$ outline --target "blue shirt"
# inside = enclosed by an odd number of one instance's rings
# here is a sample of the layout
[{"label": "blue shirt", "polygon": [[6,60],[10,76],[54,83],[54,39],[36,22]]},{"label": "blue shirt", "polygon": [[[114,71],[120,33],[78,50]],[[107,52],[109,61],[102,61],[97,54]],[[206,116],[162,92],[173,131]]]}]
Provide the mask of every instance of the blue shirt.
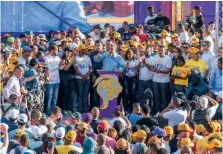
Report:
[{"label": "blue shirt", "polygon": [[210,80],[209,87],[210,88],[211,88],[213,93],[217,92],[222,91],[222,69],[216,68],[213,73]]},{"label": "blue shirt", "polygon": [[119,70],[121,72],[123,71],[124,63],[123,59],[122,58],[119,54],[116,53],[112,56],[110,56],[110,53],[106,52],[104,53],[99,57],[97,59],[97,55],[95,56],[94,57],[95,62],[99,62],[103,61],[103,70],[108,71]]},{"label": "blue shirt", "polygon": [[[39,91],[40,89],[40,84],[39,77],[35,77],[34,79],[28,82],[26,82],[26,88],[30,90],[30,89],[37,88]],[[32,67],[31,67],[27,69],[24,74],[24,77],[27,78],[31,77],[37,74],[36,70]]]},{"label": "blue shirt", "polygon": [[[49,12],[43,8],[34,1],[1,1],[1,19],[5,22],[1,22],[1,32],[22,32],[31,30],[35,32],[41,31],[46,32],[50,30],[68,30],[69,26]],[[87,20],[84,12],[83,7],[80,2],[74,1],[39,1],[40,5],[41,4],[71,25],[79,27],[81,32],[85,33],[89,32],[90,28],[91,27],[87,24]]]},{"label": "blue shirt", "polygon": [[2,117],[0,121],[2,122],[0,123],[4,123],[8,125],[9,127],[8,132],[9,132],[13,130],[18,128],[18,124],[16,120],[16,122],[13,122],[9,120],[5,117]]},{"label": "blue shirt", "polygon": [[44,143],[40,140],[38,140],[30,139],[29,145],[29,149],[34,149],[39,147]]},{"label": "blue shirt", "polygon": [[136,123],[138,120],[142,118],[142,115],[134,114],[128,114],[127,117],[130,122],[132,126],[136,125]]}]

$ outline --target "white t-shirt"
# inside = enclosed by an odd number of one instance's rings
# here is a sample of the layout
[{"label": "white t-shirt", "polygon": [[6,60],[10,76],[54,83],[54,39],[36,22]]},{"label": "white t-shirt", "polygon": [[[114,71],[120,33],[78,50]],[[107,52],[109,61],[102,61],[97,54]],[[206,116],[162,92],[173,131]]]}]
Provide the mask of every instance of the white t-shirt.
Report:
[{"label": "white t-shirt", "polygon": [[214,43],[213,39],[209,36],[205,37],[204,38],[205,41],[210,41],[211,42],[210,51],[213,52],[214,52]]},{"label": "white t-shirt", "polygon": [[174,127],[174,126],[179,124],[184,123],[187,117],[187,111],[182,110],[178,109],[175,109],[171,110],[163,114],[163,117],[166,119],[168,119],[168,125],[172,127]]},{"label": "white t-shirt", "polygon": [[214,29],[211,33],[210,37],[216,40],[217,36],[216,31]]},{"label": "white t-shirt", "polygon": [[187,32],[185,31],[183,32],[181,32],[179,36],[180,37],[180,41],[181,43],[184,42],[189,42],[189,36]]},{"label": "white t-shirt", "polygon": [[211,77],[212,69],[213,64],[215,59],[215,54],[213,52],[209,51],[207,52],[203,52],[202,56],[201,54],[201,59],[203,59],[206,63],[208,66],[208,71],[209,71],[208,75],[209,79]]},{"label": "white t-shirt", "polygon": [[217,109],[219,105],[218,102],[217,104],[209,108],[208,109],[209,114],[211,119],[212,119],[215,114]]},{"label": "white t-shirt", "polygon": [[[153,79],[154,73],[147,68],[144,64],[141,64],[140,66],[139,75],[139,79],[145,81],[152,79]],[[150,56],[149,58],[145,58],[145,63],[149,65],[151,65],[153,60],[153,57]]]},{"label": "white t-shirt", "polygon": [[129,62],[130,61],[125,61],[125,66],[128,62],[129,63],[129,68],[126,69],[126,71],[125,75],[129,77],[131,77],[136,76],[137,72],[136,67],[139,63],[139,61],[137,60],[133,60],[131,61]]},{"label": "white t-shirt", "polygon": [[115,117],[117,118],[113,118],[112,120],[109,121],[110,128],[111,126],[112,128],[115,121],[120,121],[122,124],[122,128],[121,132],[124,131],[127,126],[126,122],[120,117]]},{"label": "white t-shirt", "polygon": [[150,20],[155,19],[157,16],[157,14],[154,14],[154,16],[147,16],[145,20],[144,21],[144,25],[147,26],[149,24],[147,22]]},{"label": "white t-shirt", "polygon": [[95,41],[100,39],[100,34],[101,33],[97,34],[93,31],[89,33],[89,37],[90,35],[93,39]]},{"label": "white t-shirt", "polygon": [[[164,57],[160,57],[159,55],[156,55],[152,61],[152,65],[159,69],[160,70],[164,70],[168,68],[171,68],[172,66],[172,61],[170,57],[165,55]],[[166,83],[170,81],[169,76],[170,76],[168,72],[168,74],[158,73],[154,72],[153,82],[164,83]]]},{"label": "white t-shirt", "polygon": [[47,68],[48,68],[50,79],[48,82],[48,84],[53,84],[60,83],[59,72],[59,68],[60,58],[58,56],[54,56],[54,57],[49,54],[50,55],[45,56],[45,63]]},{"label": "white t-shirt", "polygon": [[[89,71],[89,67],[93,66],[92,65],[92,64],[91,60],[89,56],[86,55],[82,57],[78,56],[75,58],[76,64],[76,65],[78,68],[78,69],[82,75],[84,75]],[[76,73],[75,78],[79,79],[83,79],[78,75]]]}]

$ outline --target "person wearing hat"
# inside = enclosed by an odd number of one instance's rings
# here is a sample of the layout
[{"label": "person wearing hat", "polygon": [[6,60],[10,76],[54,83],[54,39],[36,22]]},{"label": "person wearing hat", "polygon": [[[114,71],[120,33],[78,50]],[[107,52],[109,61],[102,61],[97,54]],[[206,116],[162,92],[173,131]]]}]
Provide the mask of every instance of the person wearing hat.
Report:
[{"label": "person wearing hat", "polygon": [[195,36],[191,41],[191,47],[193,47],[198,48],[200,40]]},{"label": "person wearing hat", "polygon": [[120,153],[129,154],[130,150],[130,146],[128,142],[129,141],[127,141],[123,138],[119,138],[121,139],[117,140],[116,146],[115,153]]},{"label": "person wearing hat", "polygon": [[33,137],[33,139],[30,139],[29,146],[30,149],[34,149],[40,147],[41,147],[42,143],[43,143],[41,139],[43,134],[46,133],[42,130],[41,130],[39,126],[32,126],[30,129],[32,133]]},{"label": "person wearing hat", "polygon": [[145,143],[144,144],[146,137],[147,139],[147,135],[145,131],[143,130],[139,130],[132,135],[135,136],[136,138],[136,145],[134,146],[132,154],[145,154],[148,148],[147,147]]},{"label": "person wearing hat", "polygon": [[[174,81],[174,92],[185,92],[186,90],[186,88],[188,84],[188,77],[190,73],[190,70],[189,69],[185,67],[185,61],[183,56],[178,56],[176,60],[177,61],[177,65],[174,66],[171,73],[171,76]],[[176,50],[175,48],[174,50]]]},{"label": "person wearing hat", "polygon": [[55,133],[56,142],[56,146],[62,145],[64,142],[63,140],[66,132],[65,133],[65,128],[64,127],[61,127],[57,128],[57,129]]},{"label": "person wearing hat", "polygon": [[61,38],[61,34],[60,31],[56,30],[57,31],[53,31],[53,36],[49,41],[49,45],[56,41],[60,41],[61,40],[60,36]]},{"label": "person wearing hat", "polygon": [[79,55],[75,57],[75,67],[76,75],[75,75],[77,87],[78,103],[78,110],[82,113],[86,113],[88,110],[88,99],[90,84],[90,77],[92,70],[92,63],[90,57],[86,55],[86,49],[87,49],[85,45],[82,44],[78,47]]},{"label": "person wearing hat", "polygon": [[127,41],[131,39],[132,35],[136,34],[135,33],[135,26],[133,24],[129,24],[127,27],[126,31],[124,32],[121,38],[123,41]]},{"label": "person wearing hat", "polygon": [[205,29],[204,19],[202,14],[201,11],[202,13],[202,8],[199,6],[195,6],[194,8],[196,16],[196,18],[194,26],[195,29],[201,28]]},{"label": "person wearing hat", "polygon": [[185,65],[192,71],[196,71],[200,72],[203,77],[204,75],[204,77],[208,75],[208,67],[206,63],[203,59],[200,58],[199,49],[194,47],[191,47],[189,50],[190,55],[191,59],[187,60]]},{"label": "person wearing hat", "polygon": [[9,66],[8,67],[9,71],[12,71],[13,72],[15,67],[18,65],[18,57],[14,56],[15,57],[11,57],[9,61]]},{"label": "person wearing hat", "polygon": [[71,117],[71,121],[70,125],[74,127],[75,129],[81,121],[81,114],[79,112],[75,112],[70,115]]},{"label": "person wearing hat", "polygon": [[15,38],[13,37],[9,37],[7,40],[7,45],[4,49],[10,52],[12,51],[13,48],[14,50],[14,46]]},{"label": "person wearing hat", "polygon": [[94,51],[94,46],[92,45],[88,45],[87,47],[86,45],[87,51],[86,55],[87,54],[88,55]]},{"label": "person wearing hat", "polygon": [[61,101],[62,101],[61,105],[63,112],[66,111],[74,111],[75,109],[75,105],[72,101],[73,96],[72,92],[73,93],[74,82],[73,79],[75,75],[75,71],[74,66],[75,57],[72,54],[72,50],[69,49],[71,48],[65,47],[63,51],[64,53],[60,61],[61,66],[59,71],[60,77],[60,87],[59,92]]},{"label": "person wearing hat", "polygon": [[68,154],[69,152],[69,151],[73,150],[79,152],[77,153],[82,153],[83,151],[83,149],[78,147],[74,146],[74,142],[75,144],[77,134],[76,133],[74,130],[71,130],[67,132],[64,138],[64,144],[62,145],[56,146],[56,151],[57,149],[58,154]]},{"label": "person wearing hat", "polygon": [[185,29],[183,24],[178,24],[177,29],[179,33],[180,43],[187,42],[189,41],[189,37],[188,33]]},{"label": "person wearing hat", "polygon": [[217,148],[222,148],[222,142],[216,139],[214,139],[209,142],[211,143],[208,143],[208,150],[210,153],[211,154],[215,154]]},{"label": "person wearing hat", "polygon": [[94,41],[101,39],[100,38],[100,33],[102,28],[100,24],[98,24],[93,27],[93,31],[88,34],[88,35],[92,37]]},{"label": "person wearing hat", "polygon": [[[194,144],[191,140],[190,138],[184,138],[180,139],[178,146],[178,150],[175,152],[171,154],[181,154],[181,152],[182,148],[186,146],[191,148],[192,146],[193,148]],[[190,150],[191,152],[191,149]]]},{"label": "person wearing hat", "polygon": [[1,123],[3,123],[7,124],[9,128],[8,127],[8,132],[10,132],[10,131],[18,128],[18,126],[17,119],[20,112],[18,109],[10,109],[8,113],[7,117],[4,117],[4,115],[1,119]]},{"label": "person wearing hat", "polygon": [[162,30],[166,25],[170,25],[170,21],[168,17],[164,15],[164,13],[162,9],[159,9],[157,15],[157,16],[154,20],[154,25],[157,26],[158,30]]},{"label": "person wearing hat", "polygon": [[178,125],[177,128],[178,134],[176,138],[172,139],[169,143],[171,151],[171,153],[173,153],[177,151],[178,149],[177,145],[178,141],[179,141],[183,138],[188,138],[190,137],[190,133],[194,131],[189,127],[189,125],[185,123],[182,123]]},{"label": "person wearing hat", "polygon": [[15,149],[18,145],[19,147],[19,140],[22,135],[26,133],[25,132],[21,130],[18,131],[14,134],[13,139],[12,138],[9,142],[9,145],[7,150],[8,154],[12,149]]},{"label": "person wearing hat", "polygon": [[19,57],[19,63],[20,65],[24,65],[25,67],[29,66],[29,60],[31,59],[31,55],[32,49],[28,46],[24,46],[22,49],[22,55],[23,56]]},{"label": "person wearing hat", "polygon": [[168,41],[168,44],[171,43],[171,38],[169,33],[165,30],[164,29],[161,33],[161,37],[163,37],[164,38],[167,43]]},{"label": "person wearing hat", "polygon": [[169,141],[172,140],[174,133],[174,132],[173,128],[169,126],[165,126],[164,129],[166,133],[166,136],[164,137],[165,143],[169,144]]},{"label": "person wearing hat", "polygon": [[82,145],[83,147],[83,144],[84,140],[87,135],[88,125],[84,122],[82,122],[78,124],[77,127],[77,136],[76,141]]},{"label": "person wearing hat", "polygon": [[19,114],[17,119],[18,127],[18,128],[13,130],[9,132],[9,139],[13,139],[14,134],[18,131],[21,130],[25,131],[26,133],[27,134],[28,134],[30,139],[34,138],[31,136],[33,136],[31,131],[30,130],[26,128],[26,126],[28,122],[28,116],[24,113],[20,113],[22,114]]},{"label": "person wearing hat", "polygon": [[196,126],[196,131],[198,135],[203,136],[204,136],[205,127],[201,124],[197,125]]}]

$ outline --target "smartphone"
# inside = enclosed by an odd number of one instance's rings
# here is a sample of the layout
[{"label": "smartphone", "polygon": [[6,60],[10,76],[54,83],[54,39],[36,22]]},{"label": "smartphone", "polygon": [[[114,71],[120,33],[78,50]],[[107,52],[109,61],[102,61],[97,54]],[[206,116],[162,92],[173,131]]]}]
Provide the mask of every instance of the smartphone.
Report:
[{"label": "smartphone", "polygon": [[53,148],[53,144],[54,143],[50,142],[48,144],[48,150],[51,150]]}]

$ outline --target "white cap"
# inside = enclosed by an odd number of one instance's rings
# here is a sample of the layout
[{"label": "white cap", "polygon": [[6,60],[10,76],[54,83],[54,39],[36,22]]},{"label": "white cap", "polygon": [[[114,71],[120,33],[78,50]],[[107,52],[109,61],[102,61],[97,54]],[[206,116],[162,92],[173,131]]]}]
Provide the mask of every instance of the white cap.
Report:
[{"label": "white cap", "polygon": [[59,127],[56,131],[56,135],[54,135],[58,138],[63,138],[65,135],[65,128],[63,127]]},{"label": "white cap", "polygon": [[47,127],[43,125],[39,125],[39,127],[41,130],[43,134],[47,132],[48,130],[48,128]]},{"label": "white cap", "polygon": [[70,50],[72,50],[79,47],[78,46],[76,43],[71,43],[70,46]]},{"label": "white cap", "polygon": [[43,133],[39,127],[37,126],[32,126],[31,129],[32,134],[35,139],[40,139],[42,137]]},{"label": "white cap", "polygon": [[16,121],[23,123],[27,123],[28,121],[28,116],[26,114],[22,113],[23,114],[19,114],[17,119],[19,119]]},{"label": "white cap", "polygon": [[223,99],[223,91],[218,91],[220,92],[216,92],[215,95],[216,95],[222,99]]},{"label": "white cap", "polygon": [[201,97],[199,100],[200,106],[205,109],[208,107],[208,99],[205,97]]},{"label": "white cap", "polygon": [[19,110],[15,109],[12,109],[9,111],[8,118],[13,120],[17,119],[17,118],[19,114]]}]

